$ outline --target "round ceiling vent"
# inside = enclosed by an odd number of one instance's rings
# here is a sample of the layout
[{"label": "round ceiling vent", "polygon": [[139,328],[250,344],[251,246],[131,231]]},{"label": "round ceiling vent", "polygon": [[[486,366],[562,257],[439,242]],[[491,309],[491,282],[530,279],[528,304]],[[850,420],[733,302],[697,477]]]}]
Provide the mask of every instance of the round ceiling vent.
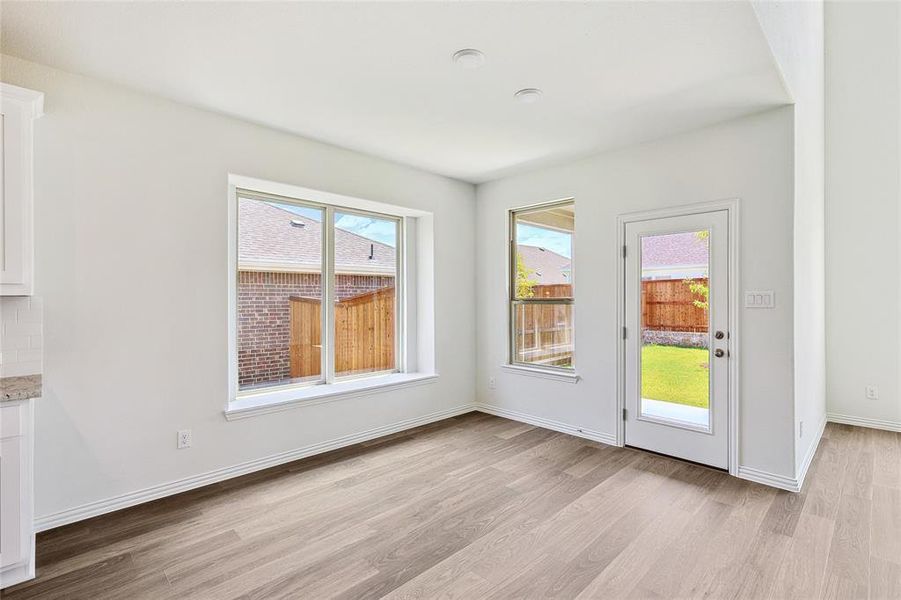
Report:
[{"label": "round ceiling vent", "polygon": [[469,69],[474,69],[480,67],[485,61],[485,57],[483,53],[476,49],[463,49],[454,53],[453,58],[454,62],[464,68]]},{"label": "round ceiling vent", "polygon": [[526,104],[530,104],[538,102],[541,98],[543,93],[540,89],[534,88],[527,88],[517,91],[514,95],[517,101]]}]

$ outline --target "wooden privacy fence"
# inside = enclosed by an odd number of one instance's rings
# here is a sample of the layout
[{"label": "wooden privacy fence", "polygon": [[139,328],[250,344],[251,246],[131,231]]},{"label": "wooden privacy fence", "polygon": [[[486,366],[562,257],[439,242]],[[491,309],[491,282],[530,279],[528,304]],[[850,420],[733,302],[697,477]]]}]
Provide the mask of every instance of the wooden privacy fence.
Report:
[{"label": "wooden privacy fence", "polygon": [[546,284],[544,285],[536,285],[532,287],[533,297],[536,298],[567,298],[572,297],[572,284]]},{"label": "wooden privacy fence", "polygon": [[[389,370],[395,368],[395,287],[388,287],[335,302],[335,373],[342,374]],[[290,374],[292,378],[308,377],[321,374],[321,303],[319,299],[290,297]]]},{"label": "wooden privacy fence", "polygon": [[[652,280],[642,281],[642,328],[661,331],[708,332],[708,311],[695,305],[694,300],[701,300],[700,296],[692,293],[687,282],[680,280]],[[694,278],[694,282],[707,284],[707,278]]]},{"label": "wooden privacy fence", "polygon": [[515,351],[524,362],[560,366],[571,365],[572,355],[572,306],[561,304],[517,304],[513,317],[517,321],[516,328]]},{"label": "wooden privacy fence", "polygon": [[290,325],[289,344],[290,378],[308,377],[321,374],[321,300],[299,297],[290,297]]}]

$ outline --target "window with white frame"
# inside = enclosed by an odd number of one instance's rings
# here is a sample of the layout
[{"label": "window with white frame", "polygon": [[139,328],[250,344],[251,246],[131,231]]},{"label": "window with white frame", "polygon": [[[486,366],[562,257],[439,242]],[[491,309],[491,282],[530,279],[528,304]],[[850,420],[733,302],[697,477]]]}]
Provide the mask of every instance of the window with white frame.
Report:
[{"label": "window with white frame", "polygon": [[509,284],[510,364],[515,365],[572,371],[574,364],[574,282],[573,241],[575,212],[574,201],[566,200],[510,211],[510,280]]},{"label": "window with white frame", "polygon": [[235,332],[237,394],[258,393],[265,389],[310,386],[402,371],[402,258],[403,230],[401,217],[240,189],[236,190],[237,208]]}]

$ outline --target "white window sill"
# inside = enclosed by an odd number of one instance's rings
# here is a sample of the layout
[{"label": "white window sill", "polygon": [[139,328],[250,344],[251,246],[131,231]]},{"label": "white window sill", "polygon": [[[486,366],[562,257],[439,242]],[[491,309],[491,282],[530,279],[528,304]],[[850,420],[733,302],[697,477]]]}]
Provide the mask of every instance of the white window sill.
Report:
[{"label": "white window sill", "polygon": [[501,369],[516,374],[542,378],[559,381],[567,383],[577,383],[581,378],[578,374],[572,371],[570,372],[554,369],[545,369],[537,367],[530,367],[518,365],[502,364]]},{"label": "white window sill", "polygon": [[437,380],[438,374],[420,373],[395,373],[386,375],[350,380],[327,385],[316,385],[305,387],[265,391],[241,396],[230,402],[225,412],[226,419],[230,421],[265,414],[287,410],[297,407],[317,404],[431,383]]}]

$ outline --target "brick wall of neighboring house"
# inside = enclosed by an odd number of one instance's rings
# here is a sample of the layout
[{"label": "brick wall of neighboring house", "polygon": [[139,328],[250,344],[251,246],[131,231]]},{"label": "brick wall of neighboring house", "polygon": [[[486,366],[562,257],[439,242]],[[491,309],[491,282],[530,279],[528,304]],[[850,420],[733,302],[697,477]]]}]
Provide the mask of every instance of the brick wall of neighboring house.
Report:
[{"label": "brick wall of neighboring house", "polygon": [[[320,297],[321,291],[320,274],[239,271],[238,280],[238,360],[239,388],[264,383],[283,382],[290,379],[290,296]],[[342,275],[338,274],[335,281],[337,297],[341,300],[374,290],[393,286],[393,277],[373,275]]]}]

